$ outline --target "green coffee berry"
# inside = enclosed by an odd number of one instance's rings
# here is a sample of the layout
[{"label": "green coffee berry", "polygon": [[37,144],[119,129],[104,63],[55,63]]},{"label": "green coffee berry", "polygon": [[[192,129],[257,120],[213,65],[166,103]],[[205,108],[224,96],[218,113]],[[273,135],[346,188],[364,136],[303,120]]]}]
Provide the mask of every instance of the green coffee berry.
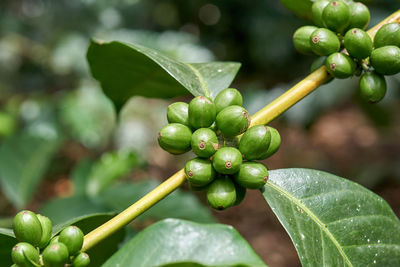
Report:
[{"label": "green coffee berry", "polygon": [[325,27],[325,25],[322,18],[322,14],[324,9],[331,1],[332,0],[318,0],[314,2],[312,6],[312,16],[314,24],[320,27]]},{"label": "green coffee berry", "polygon": [[261,125],[257,125],[259,126],[254,126],[248,129],[243,135],[240,141],[239,145],[239,149],[245,159],[249,160],[266,159],[262,157],[266,152],[270,146],[271,138],[271,134],[268,127]]},{"label": "green coffee berry", "polygon": [[374,44],[375,48],[379,48],[385,46],[393,45],[399,47],[400,47],[400,23],[396,22],[392,23],[389,23],[382,26],[377,32],[374,38]]},{"label": "green coffee berry", "polygon": [[216,115],[216,111],[215,104],[208,98],[204,96],[198,96],[190,101],[188,110],[189,116],[189,122],[191,126],[195,129],[201,128],[205,128],[211,126],[215,120]]},{"label": "green coffee berry", "polygon": [[32,266],[34,265],[30,262],[38,263],[39,261],[39,253],[37,249],[35,247],[28,243],[24,242],[20,242],[14,246],[11,252],[11,256],[14,263],[21,267],[26,266]]},{"label": "green coffee berry", "polygon": [[236,182],[246,188],[253,189],[258,189],[262,187],[267,182],[268,176],[268,170],[266,166],[261,163],[257,162],[253,162],[249,161],[251,162],[244,162],[240,167],[240,168],[239,172],[235,174],[234,178]]},{"label": "green coffee berry", "polygon": [[169,123],[179,123],[190,127],[189,123],[188,106],[190,106],[186,103],[182,102],[176,102],[169,105],[167,111],[167,119]]},{"label": "green coffee berry", "polygon": [[304,26],[297,29],[293,36],[293,41],[295,49],[300,53],[307,55],[312,55],[313,53],[311,49],[310,38],[311,34],[318,28],[314,26]]},{"label": "green coffee berry", "polygon": [[349,3],[350,15],[350,21],[348,27],[349,28],[358,28],[364,30],[365,30],[369,23],[370,19],[370,13],[368,7],[363,4],[363,3],[359,2]]},{"label": "green coffee berry", "polygon": [[347,51],[351,57],[361,60],[362,59],[369,57],[373,49],[373,44],[371,39],[369,35],[364,31],[360,29],[355,28],[348,30],[344,37],[344,44]]},{"label": "green coffee berry", "polygon": [[75,267],[84,267],[89,265],[90,263],[90,259],[88,254],[83,252],[81,252],[73,259],[72,264]]},{"label": "green coffee berry", "polygon": [[378,102],[383,99],[386,93],[386,81],[384,76],[376,73],[374,72],[364,72],[360,79],[360,92],[361,96],[369,102],[374,103]]},{"label": "green coffee berry", "polygon": [[190,150],[191,146],[192,131],[189,127],[182,124],[176,123],[172,123],[167,125],[162,128],[158,135],[158,142],[160,147],[172,154],[182,154]]},{"label": "green coffee berry", "polygon": [[236,173],[240,168],[241,163],[242,165],[242,155],[239,150],[233,147],[224,147],[220,149],[214,154],[214,155],[212,160],[214,169],[219,173],[224,174],[232,174]]},{"label": "green coffee berry", "polygon": [[68,262],[69,258],[69,256],[68,249],[66,245],[60,242],[61,243],[56,243],[48,245],[44,250],[42,254],[42,256],[43,262],[45,267],[64,267],[64,265]]},{"label": "green coffee berry", "polygon": [[216,174],[211,161],[207,159],[198,158],[194,158],[186,163],[185,168],[185,173],[191,185],[198,186],[196,187],[201,187],[206,185],[210,183],[215,178]]},{"label": "green coffee berry", "polygon": [[268,126],[269,131],[271,134],[271,138],[270,145],[267,150],[264,154],[262,154],[260,158],[263,159],[267,158],[271,156],[275,153],[277,152],[280,147],[281,142],[281,138],[279,133],[275,128],[271,127]]},{"label": "green coffee berry", "polygon": [[322,19],[326,27],[333,31],[338,32],[343,32],[348,26],[350,22],[350,10],[348,6],[344,1],[340,0],[336,0],[329,3],[324,9],[322,15]]},{"label": "green coffee berry", "polygon": [[219,112],[216,118],[216,123],[218,128],[224,136],[231,137],[241,134],[246,131],[250,123],[251,119],[249,113],[241,106],[234,105],[225,108]]},{"label": "green coffee berry", "polygon": [[49,244],[52,244],[60,242],[59,241],[59,235],[58,235],[54,237],[50,240]]},{"label": "green coffee berry", "polygon": [[78,252],[79,252],[82,247],[83,243],[84,235],[83,233],[78,227],[74,226],[69,226],[60,232],[59,237],[59,242],[65,244],[68,250],[69,255],[74,255]]},{"label": "green coffee berry", "polygon": [[338,51],[340,48],[340,43],[339,39],[336,34],[329,30],[324,28],[321,28],[316,30],[311,34],[310,39],[310,45],[313,52],[318,55],[322,56],[326,56]]},{"label": "green coffee berry", "polygon": [[381,74],[386,75],[392,75],[396,74],[400,72],[400,48],[396,46],[385,46],[376,49],[372,51],[370,58],[370,64],[374,67],[375,71]]},{"label": "green coffee berry", "polygon": [[39,248],[44,248],[49,242],[51,238],[52,230],[52,223],[50,219],[49,218],[39,214],[37,214],[37,217],[41,225],[42,230],[42,234],[41,239],[38,245]]},{"label": "green coffee berry", "polygon": [[242,106],[243,102],[242,96],[240,92],[236,89],[232,88],[227,88],[218,93],[219,94],[215,97],[214,102],[216,108],[216,112],[218,113],[223,109],[229,106],[235,105]]},{"label": "green coffee berry", "polygon": [[236,200],[234,204],[233,204],[234,206],[238,205],[242,202],[245,197],[246,193],[246,188],[234,182],[236,193]]},{"label": "green coffee berry", "polygon": [[210,184],[207,190],[207,200],[210,206],[218,210],[223,210],[234,205],[236,200],[236,192],[235,185],[229,177],[220,177],[214,181]]},{"label": "green coffee berry", "polygon": [[200,128],[195,131],[192,136],[191,141],[191,147],[193,151],[197,156],[205,158],[208,158],[214,154],[218,148],[218,138],[215,132],[212,130],[208,128]]},{"label": "green coffee berry", "polygon": [[328,71],[333,77],[340,79],[344,79],[349,77],[353,75],[356,69],[356,63],[348,56],[342,53],[337,52],[330,55],[327,59],[325,64]]},{"label": "green coffee berry", "polygon": [[22,242],[27,242],[35,246],[36,246],[40,243],[42,235],[42,228],[40,222],[35,213],[27,210],[23,210],[17,214],[14,218],[13,223],[13,227],[14,233],[17,239]]}]

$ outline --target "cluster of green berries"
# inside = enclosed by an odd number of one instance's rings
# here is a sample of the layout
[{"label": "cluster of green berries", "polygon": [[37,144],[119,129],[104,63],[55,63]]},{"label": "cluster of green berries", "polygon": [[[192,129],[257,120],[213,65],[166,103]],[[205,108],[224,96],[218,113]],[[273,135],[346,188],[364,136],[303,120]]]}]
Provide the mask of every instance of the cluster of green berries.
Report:
[{"label": "cluster of green berries", "polygon": [[315,70],[323,65],[325,65],[329,73],[335,78],[344,79],[354,75],[361,76],[359,83],[360,91],[361,96],[371,103],[379,102],[386,94],[386,81],[384,75],[393,75],[400,72],[400,23],[390,23],[383,26],[379,29],[373,41],[369,35],[364,31],[370,20],[370,13],[367,7],[363,4],[358,2],[339,0],[316,0],[312,6],[312,12],[313,20],[316,26],[304,26],[299,28],[293,35],[294,46],[298,52],[308,55],[314,54],[320,56],[311,66],[311,71]]},{"label": "cluster of green berries", "polygon": [[199,96],[192,99],[189,104],[182,102],[176,102],[168,106],[167,114],[168,124],[162,128],[158,135],[159,145],[165,150],[173,154],[181,154],[191,150],[198,156],[187,162],[185,168],[185,173],[190,186],[194,190],[206,190],[209,205],[215,209],[222,210],[240,203],[245,195],[247,189],[259,189],[265,184],[268,178],[268,170],[265,165],[254,160],[263,160],[275,153],[279,148],[281,141],[278,131],[271,127],[260,125],[249,128],[251,119],[249,114],[242,106],[242,96],[238,90],[231,88],[227,88],[219,93],[213,101],[207,97]]},{"label": "cluster of green berries", "polygon": [[49,218],[32,212],[27,210],[23,210],[14,217],[13,224],[13,230],[16,237],[19,242],[13,248],[11,254],[14,265],[11,267],[35,267],[39,266],[52,267],[62,267],[66,266],[77,267],[83,267],[89,265],[90,261],[88,254],[80,251],[82,247],[84,236],[82,231],[77,226],[69,226],[64,229],[56,236],[52,237],[52,223]]}]

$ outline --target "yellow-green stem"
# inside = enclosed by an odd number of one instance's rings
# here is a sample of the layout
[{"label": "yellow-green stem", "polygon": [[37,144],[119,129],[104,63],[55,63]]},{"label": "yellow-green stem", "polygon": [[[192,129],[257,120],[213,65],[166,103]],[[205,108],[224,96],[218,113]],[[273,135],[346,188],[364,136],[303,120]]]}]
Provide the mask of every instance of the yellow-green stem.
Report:
[{"label": "yellow-green stem", "polygon": [[[180,186],[186,181],[184,170],[181,169],[145,196],[122,212],[107,222],[85,235],[84,242],[82,250],[85,251],[91,248],[104,239],[120,229],[168,195]],[[252,116],[251,126],[266,124],[276,118],[303,98],[315,90],[330,77],[325,67],[321,67],[312,73],[286,92]],[[368,33],[373,39],[377,30],[384,24],[392,22],[400,22],[400,10],[399,10],[369,30]]]}]

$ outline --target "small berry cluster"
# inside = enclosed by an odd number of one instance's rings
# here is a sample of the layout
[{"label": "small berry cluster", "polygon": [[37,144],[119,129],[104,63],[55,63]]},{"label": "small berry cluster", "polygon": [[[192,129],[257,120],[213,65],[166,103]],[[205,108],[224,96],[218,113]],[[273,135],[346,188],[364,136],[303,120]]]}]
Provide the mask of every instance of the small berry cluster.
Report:
[{"label": "small berry cluster", "polygon": [[231,88],[224,89],[215,97],[214,101],[204,96],[198,96],[192,99],[189,104],[182,102],[173,103],[168,107],[167,116],[169,124],[163,127],[159,133],[158,138],[159,145],[165,150],[173,154],[183,154],[191,149],[197,157],[187,162],[185,168],[185,173],[190,186],[194,190],[206,190],[209,205],[215,209],[222,210],[240,203],[245,195],[247,189],[259,189],[265,184],[268,178],[268,170],[266,166],[253,160],[263,160],[275,153],[279,148],[281,139],[277,130],[271,127],[261,125],[249,128],[251,120],[249,114],[242,106],[242,96],[238,90]]},{"label": "small berry cluster", "polygon": [[[316,26],[304,26],[299,28],[293,35],[294,46],[298,52],[308,55],[314,54],[322,56],[315,60],[311,67],[311,72],[325,64],[328,71],[334,78],[344,79],[354,75],[361,76],[359,83],[360,91],[361,96],[371,103],[379,102],[386,94],[386,81],[384,75],[393,75],[400,72],[400,23],[390,23],[383,26],[379,29],[373,42],[370,37],[364,30],[367,26],[370,20],[370,13],[367,7],[363,4],[358,2],[338,0],[316,0],[312,6],[312,12],[313,20]],[[342,52],[338,52],[341,48],[345,48]]]},{"label": "small berry cluster", "polygon": [[59,235],[52,238],[52,223],[49,218],[32,212],[27,210],[23,210],[14,217],[13,224],[14,233],[19,243],[14,246],[11,253],[12,259],[14,263],[13,267],[29,267],[34,266],[57,267],[69,266],[74,267],[84,267],[90,264],[90,260],[88,254],[80,251],[82,247],[84,236],[82,231],[77,226],[69,226],[62,230]]}]

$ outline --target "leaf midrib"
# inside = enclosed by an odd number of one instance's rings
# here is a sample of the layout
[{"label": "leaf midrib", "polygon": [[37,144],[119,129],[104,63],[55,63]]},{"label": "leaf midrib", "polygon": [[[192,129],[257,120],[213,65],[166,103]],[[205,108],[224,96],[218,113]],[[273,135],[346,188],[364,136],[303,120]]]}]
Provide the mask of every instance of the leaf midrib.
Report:
[{"label": "leaf midrib", "polygon": [[277,185],[273,183],[269,180],[266,184],[283,195],[298,206],[305,212],[309,215],[312,220],[320,226],[320,230],[321,228],[331,240],[338,250],[343,257],[345,261],[348,265],[352,267],[353,266],[346,254],[343,250],[339,243],[329,230],[325,227],[324,223],[322,223],[315,214],[302,203],[288,192],[284,190]]},{"label": "leaf midrib", "polygon": [[196,77],[198,77],[200,84],[204,92],[206,97],[210,97],[210,91],[207,86],[200,72],[194,67],[190,64],[189,63],[185,63],[194,73]]}]

